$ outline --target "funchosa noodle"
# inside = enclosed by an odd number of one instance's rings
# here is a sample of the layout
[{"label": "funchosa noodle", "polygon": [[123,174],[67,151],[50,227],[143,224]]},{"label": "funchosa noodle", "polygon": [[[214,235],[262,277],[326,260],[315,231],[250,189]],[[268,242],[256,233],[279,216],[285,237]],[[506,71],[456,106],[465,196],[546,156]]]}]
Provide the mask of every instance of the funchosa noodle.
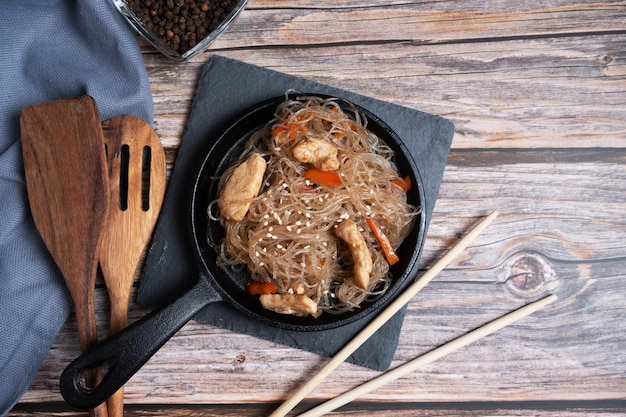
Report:
[{"label": "funchosa noodle", "polygon": [[[254,281],[274,283],[279,294],[303,293],[318,305],[316,316],[323,312],[339,313],[356,309],[364,299],[372,299],[384,293],[390,284],[389,263],[376,236],[365,221],[368,217],[376,221],[393,248],[397,248],[409,233],[420,208],[407,203],[406,182],[395,166],[393,151],[380,139],[367,129],[367,119],[356,110],[338,100],[309,96],[295,96],[289,91],[284,102],[277,107],[274,118],[248,140],[241,155],[220,178],[219,189],[222,193],[235,168],[253,154],[259,154],[267,163],[258,195],[252,197],[248,211],[241,221],[224,218],[212,203],[208,214],[219,219],[225,230],[225,236],[218,251],[218,261],[222,266],[233,267],[244,265],[248,268]],[[322,139],[337,148],[338,169],[326,171],[339,176],[342,182],[336,186],[313,182],[304,175],[312,165],[294,158],[294,148],[304,141]],[[365,290],[356,285],[353,278],[355,261],[350,247],[336,233],[337,224],[348,220],[354,221],[365,241],[372,260],[370,279]]]}]

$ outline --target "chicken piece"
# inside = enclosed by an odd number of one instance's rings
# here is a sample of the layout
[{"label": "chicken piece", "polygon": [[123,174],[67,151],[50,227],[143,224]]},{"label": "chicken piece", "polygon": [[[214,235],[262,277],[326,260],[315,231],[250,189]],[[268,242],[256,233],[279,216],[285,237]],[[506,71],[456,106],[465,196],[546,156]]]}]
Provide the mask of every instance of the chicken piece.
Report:
[{"label": "chicken piece", "polygon": [[258,298],[265,309],[271,310],[280,314],[288,314],[300,316],[314,315],[317,311],[317,304],[307,296],[303,294],[263,294]]},{"label": "chicken piece", "polygon": [[243,220],[249,209],[253,199],[257,196],[262,185],[263,178],[266,168],[266,161],[258,153],[252,153],[248,159],[235,168],[225,184],[221,192],[217,203],[220,210],[221,215],[228,219],[239,221]]},{"label": "chicken piece", "polygon": [[338,169],[340,165],[339,161],[337,158],[338,148],[331,143],[322,139],[305,139],[295,145],[292,151],[293,155],[299,162],[310,163],[315,167],[324,171],[332,171]]},{"label": "chicken piece", "polygon": [[373,266],[372,258],[367,246],[365,240],[359,231],[356,223],[350,219],[345,219],[338,224],[335,233],[341,239],[348,244],[353,258],[354,268],[354,274],[353,279],[356,285],[363,290],[367,289],[370,280],[370,276]]}]

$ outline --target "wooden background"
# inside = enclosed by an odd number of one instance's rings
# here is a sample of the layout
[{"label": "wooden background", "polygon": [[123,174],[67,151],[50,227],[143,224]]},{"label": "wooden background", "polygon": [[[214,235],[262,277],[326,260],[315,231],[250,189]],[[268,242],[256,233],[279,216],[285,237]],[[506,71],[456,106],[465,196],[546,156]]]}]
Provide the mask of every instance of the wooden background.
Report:
[{"label": "wooden background", "polygon": [[[495,209],[502,213],[480,238],[411,301],[392,368],[507,312],[550,292],[558,295],[560,300],[526,319],[364,397],[332,415],[409,416],[503,415],[532,416],[626,415],[626,161],[626,1],[562,0],[540,1],[272,0],[251,0],[237,22],[204,53],[184,65],[170,62],[142,42],[155,105],[155,128],[166,148],[169,167],[174,166],[201,66],[214,53],[446,117],[457,127],[422,258],[422,269],[428,268],[483,216]],[[160,350],[126,385],[127,416],[264,416],[328,361],[320,356],[191,322]],[[74,317],[69,317],[33,383],[10,416],[85,416],[64,403],[57,388],[61,371],[79,353]],[[378,372],[345,363],[305,400],[300,411],[377,376]],[[97,297],[100,317],[107,315],[106,292],[100,280]],[[147,313],[134,305],[131,321]]]}]

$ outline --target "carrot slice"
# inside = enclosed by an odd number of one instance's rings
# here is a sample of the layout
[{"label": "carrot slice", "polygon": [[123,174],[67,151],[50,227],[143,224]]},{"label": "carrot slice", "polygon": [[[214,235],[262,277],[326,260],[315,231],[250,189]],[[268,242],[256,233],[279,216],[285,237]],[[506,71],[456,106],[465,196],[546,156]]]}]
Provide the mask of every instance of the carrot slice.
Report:
[{"label": "carrot slice", "polygon": [[285,136],[287,138],[292,140],[296,138],[299,132],[305,132],[308,130],[306,125],[294,123],[284,123],[276,126],[272,130],[272,134],[274,138],[278,138],[280,136]]},{"label": "carrot slice", "polygon": [[365,220],[367,224],[373,232],[381,247],[385,256],[387,259],[390,265],[393,265],[399,261],[399,257],[395,251],[388,238],[381,228],[379,224],[374,219],[370,217],[366,217]]},{"label": "carrot slice", "polygon": [[316,168],[311,168],[304,172],[304,177],[315,183],[319,185],[323,185],[336,186],[342,183],[341,177],[335,172],[329,171],[324,171],[320,169]]},{"label": "carrot slice", "polygon": [[398,186],[405,191],[406,191],[410,190],[411,186],[411,181],[410,176],[406,175],[403,179],[397,178],[392,179],[391,182]]},{"label": "carrot slice", "polygon": [[275,294],[278,290],[276,285],[272,283],[258,282],[248,282],[246,285],[246,290],[247,294],[252,295],[271,294]]},{"label": "carrot slice", "polygon": [[284,125],[277,125],[279,126],[275,126],[272,132],[272,134],[275,138],[283,132],[287,131],[287,127]]},{"label": "carrot slice", "polygon": [[289,127],[289,139],[295,139],[297,136],[299,130],[299,126],[295,124],[290,124]]}]

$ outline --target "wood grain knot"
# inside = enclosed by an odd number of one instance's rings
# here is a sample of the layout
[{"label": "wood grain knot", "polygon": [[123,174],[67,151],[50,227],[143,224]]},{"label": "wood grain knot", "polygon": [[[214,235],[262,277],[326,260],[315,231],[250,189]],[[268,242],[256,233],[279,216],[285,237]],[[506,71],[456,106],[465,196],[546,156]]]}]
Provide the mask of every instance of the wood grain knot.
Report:
[{"label": "wood grain knot", "polygon": [[549,262],[539,254],[527,252],[520,252],[512,256],[505,264],[501,274],[500,273],[499,281],[504,283],[508,292],[517,297],[527,298],[531,298],[551,289],[556,280],[556,274]]},{"label": "wood grain knot", "polygon": [[240,354],[236,355],[234,362],[237,365],[242,365],[246,360],[246,356],[243,354]]},{"label": "wood grain knot", "polygon": [[602,62],[607,65],[609,65],[613,63],[615,59],[614,58],[612,55],[608,54],[602,57]]}]

